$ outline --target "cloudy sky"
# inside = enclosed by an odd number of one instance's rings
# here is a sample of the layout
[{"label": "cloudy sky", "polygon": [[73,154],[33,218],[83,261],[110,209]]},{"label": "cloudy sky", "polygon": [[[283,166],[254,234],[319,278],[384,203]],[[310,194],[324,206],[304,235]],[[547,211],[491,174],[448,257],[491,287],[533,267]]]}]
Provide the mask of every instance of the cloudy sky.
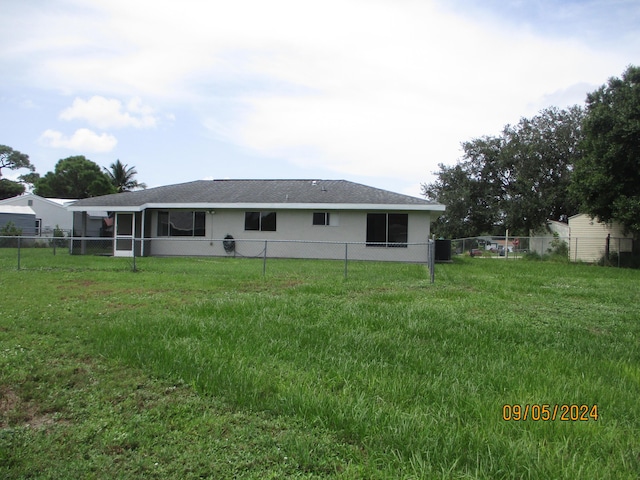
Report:
[{"label": "cloudy sky", "polygon": [[118,159],[138,170],[138,180],[154,186],[211,178],[308,178],[346,179],[419,197],[421,183],[432,182],[439,163],[454,164],[461,154],[460,143],[476,137],[499,134],[503,126],[534,115],[545,107],[584,104],[586,94],[640,61],[640,0],[255,0],[135,0],[0,0],[0,142],[29,155],[40,175],[53,170],[58,160],[80,154],[105,167]]}]

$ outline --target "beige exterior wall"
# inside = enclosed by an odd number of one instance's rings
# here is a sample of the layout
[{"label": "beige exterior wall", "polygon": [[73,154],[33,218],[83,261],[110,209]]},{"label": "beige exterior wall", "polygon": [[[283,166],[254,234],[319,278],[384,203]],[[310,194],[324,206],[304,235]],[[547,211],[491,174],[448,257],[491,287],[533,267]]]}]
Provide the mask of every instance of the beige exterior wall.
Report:
[{"label": "beige exterior wall", "polygon": [[591,219],[589,215],[585,214],[580,214],[569,218],[569,225],[571,234],[570,255],[570,259],[574,261],[593,262],[597,262],[602,258],[605,253],[607,236],[611,235],[610,248],[610,252],[630,252],[632,248],[632,236],[624,234],[622,226],[616,223],[609,224],[598,222],[597,219]]},{"label": "beige exterior wall", "polygon": [[[266,239],[268,257],[297,258],[324,258],[345,259],[345,252],[350,259],[419,262],[427,262],[427,243],[430,233],[430,211],[391,212],[408,214],[408,247],[368,247],[364,245],[345,245],[346,242],[366,242],[367,213],[384,213],[384,211],[330,211],[330,226],[312,225],[313,210],[276,210],[276,231],[244,231],[245,209],[225,209],[206,214],[206,237],[157,237],[158,216],[156,211],[147,210],[146,215],[151,215],[150,228],[145,234],[151,238],[149,248],[145,250],[145,255],[172,256],[230,256],[223,248],[222,239],[227,235],[233,236],[236,242],[236,255],[248,257],[257,257],[263,255]],[[424,245],[410,245],[417,242]]]}]

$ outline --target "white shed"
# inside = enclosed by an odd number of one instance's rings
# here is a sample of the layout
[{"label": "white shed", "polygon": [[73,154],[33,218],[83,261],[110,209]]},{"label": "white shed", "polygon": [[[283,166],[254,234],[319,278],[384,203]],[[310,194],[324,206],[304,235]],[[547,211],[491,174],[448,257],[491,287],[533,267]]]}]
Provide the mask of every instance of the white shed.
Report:
[{"label": "white shed", "polygon": [[605,255],[607,244],[609,241],[609,251],[612,252],[622,253],[631,252],[633,248],[633,239],[632,235],[624,233],[624,228],[619,224],[615,222],[607,223],[599,222],[596,217],[592,219],[588,214],[578,214],[569,218],[569,225],[571,234],[570,255],[572,261],[580,261],[592,263],[597,262]]}]

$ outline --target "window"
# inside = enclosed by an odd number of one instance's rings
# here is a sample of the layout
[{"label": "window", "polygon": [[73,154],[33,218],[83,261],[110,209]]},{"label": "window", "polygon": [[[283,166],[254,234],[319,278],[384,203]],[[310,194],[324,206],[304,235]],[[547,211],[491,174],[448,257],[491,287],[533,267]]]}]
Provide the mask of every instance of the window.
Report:
[{"label": "window", "polygon": [[366,238],[367,246],[378,247],[406,247],[408,236],[408,214],[367,213],[367,229]]},{"label": "window", "polygon": [[387,218],[388,220],[388,247],[406,247],[408,239],[408,214],[388,214]]},{"label": "window", "polygon": [[164,211],[158,212],[158,221],[157,234],[159,237],[166,236],[205,236],[205,212],[193,211]]},{"label": "window", "polygon": [[264,231],[276,231],[276,212],[245,212],[245,230]]},{"label": "window", "polygon": [[245,212],[245,230],[260,230],[260,212]]},{"label": "window", "polygon": [[379,213],[381,214],[367,214],[367,233],[366,238],[367,246],[386,246],[385,244],[387,240],[387,214]]},{"label": "window", "polygon": [[330,225],[330,216],[329,212],[314,212],[313,215],[313,225],[319,225],[326,226]]}]

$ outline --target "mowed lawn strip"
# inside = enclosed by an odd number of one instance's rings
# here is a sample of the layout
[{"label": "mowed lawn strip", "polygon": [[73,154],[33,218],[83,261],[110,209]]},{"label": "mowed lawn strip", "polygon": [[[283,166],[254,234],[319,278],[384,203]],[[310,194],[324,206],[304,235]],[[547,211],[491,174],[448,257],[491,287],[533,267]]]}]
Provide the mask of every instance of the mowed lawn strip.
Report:
[{"label": "mowed lawn strip", "polygon": [[[37,471],[42,478],[83,475],[164,478],[234,477],[371,478],[636,478],[640,472],[640,324],[640,272],[569,264],[476,259],[436,266],[436,284],[430,285],[425,266],[352,261],[345,281],[341,262],[272,260],[263,279],[260,261],[241,259],[138,259],[139,272],[133,273],[121,259],[75,257],[73,269],[52,261],[49,269],[2,270],[2,281],[15,295],[0,307],[1,415],[0,472],[16,479]],[[588,421],[536,420],[504,421],[504,405],[598,406]]]}]

